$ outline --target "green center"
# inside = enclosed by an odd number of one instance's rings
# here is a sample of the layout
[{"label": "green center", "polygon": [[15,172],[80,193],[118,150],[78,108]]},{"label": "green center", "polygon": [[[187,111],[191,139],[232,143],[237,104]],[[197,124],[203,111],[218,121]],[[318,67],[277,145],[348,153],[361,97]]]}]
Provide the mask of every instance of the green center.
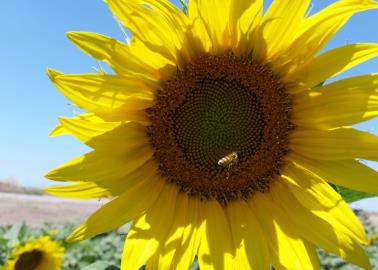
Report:
[{"label": "green center", "polygon": [[43,254],[40,250],[31,250],[33,251],[23,253],[17,261],[15,265],[15,270],[33,270],[37,269],[41,262],[42,262]]},{"label": "green center", "polygon": [[196,87],[185,97],[185,101],[175,113],[174,120],[176,139],[190,162],[197,165],[212,168],[216,168],[218,160],[232,152],[237,152],[240,161],[255,153],[262,141],[263,137],[263,131],[265,126],[261,104],[255,94],[234,80],[218,80],[204,79],[197,83]]}]

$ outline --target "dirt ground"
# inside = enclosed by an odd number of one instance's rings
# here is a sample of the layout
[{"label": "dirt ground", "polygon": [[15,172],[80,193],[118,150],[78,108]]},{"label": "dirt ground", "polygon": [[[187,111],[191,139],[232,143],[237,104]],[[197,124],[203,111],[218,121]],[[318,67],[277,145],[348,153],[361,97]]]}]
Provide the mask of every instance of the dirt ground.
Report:
[{"label": "dirt ground", "polygon": [[65,224],[63,223],[78,223],[83,221],[92,213],[101,206],[103,202],[95,201],[81,200],[67,199],[49,196],[30,195],[6,193],[0,193],[0,225],[13,224],[20,224],[24,221],[27,225],[36,227],[46,222]]},{"label": "dirt ground", "polygon": [[[96,201],[80,200],[59,198],[59,197],[32,195],[5,193],[0,193],[0,225],[13,224],[20,224],[24,222],[30,226],[34,226],[36,227],[46,222],[57,223],[61,224],[68,223],[79,223],[85,220],[88,216],[106,202],[104,200]],[[378,229],[378,211],[369,213],[371,220]]]}]

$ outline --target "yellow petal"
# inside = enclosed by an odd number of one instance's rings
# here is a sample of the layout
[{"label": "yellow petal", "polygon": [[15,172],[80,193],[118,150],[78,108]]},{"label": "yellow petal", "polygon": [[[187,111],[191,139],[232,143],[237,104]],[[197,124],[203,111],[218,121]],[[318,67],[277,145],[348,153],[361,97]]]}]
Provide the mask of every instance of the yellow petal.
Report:
[{"label": "yellow petal", "polygon": [[343,0],[341,1],[337,1],[324,9],[305,20],[301,26],[301,30],[296,36],[293,43],[287,51],[283,53],[283,62],[287,61],[289,66],[294,68],[303,66],[308,61],[312,60],[315,55],[319,52],[338,30],[348,21],[351,16],[357,12],[375,8],[378,8],[378,3],[372,0]]},{"label": "yellow petal", "polygon": [[231,227],[231,231],[236,251],[235,260],[236,269],[269,269],[270,263],[269,250],[267,244],[267,239],[265,239],[262,229],[259,224],[255,215],[244,201],[232,202],[227,207],[227,212]]},{"label": "yellow petal", "polygon": [[83,183],[77,183],[69,185],[54,187],[44,188],[44,191],[50,194],[57,196],[68,198],[93,199],[111,197],[115,194],[111,194],[108,189],[100,187],[95,183],[91,182],[85,182]]},{"label": "yellow petal", "polygon": [[[71,118],[61,117],[59,120],[64,119],[71,123],[71,122],[83,127],[86,125],[87,130],[86,134],[82,134],[77,137],[80,141],[84,142],[88,140],[93,137],[103,134],[107,131],[112,129],[122,122],[108,122],[104,120],[96,115],[92,113],[84,113]],[[61,122],[50,132],[49,136],[57,136],[70,134],[70,128],[66,128]]]},{"label": "yellow petal", "polygon": [[46,174],[45,177],[52,180],[65,181],[94,181],[98,182],[107,180],[120,179],[126,176],[141,166],[152,157],[152,150],[148,147],[143,147],[137,146],[137,147],[130,145],[130,149],[117,149],[119,150],[111,149],[110,151],[106,149],[93,151],[72,160],[60,166]]},{"label": "yellow petal", "polygon": [[[317,215],[314,211],[305,207],[293,195],[284,180],[279,179],[279,180],[275,182],[271,189],[272,196],[275,203],[279,204],[285,209],[285,214],[292,224],[293,227],[305,238],[329,252],[336,254],[349,261],[358,265],[366,267],[368,264],[367,257],[364,251],[358,243],[346,233],[344,229],[337,224],[336,225],[332,222],[334,219],[329,211],[324,211],[322,216]],[[303,194],[307,192],[305,189],[302,189]],[[338,205],[336,201],[334,205]]]},{"label": "yellow petal", "polygon": [[290,148],[297,153],[313,159],[324,160],[348,160],[356,158],[360,158],[374,160],[378,160],[378,137],[370,133],[356,130],[351,128],[340,128],[332,130],[319,130],[301,129],[297,128],[292,134],[290,141]]},{"label": "yellow petal", "polygon": [[313,172],[325,181],[329,182],[363,192],[375,193],[378,194],[378,172],[353,159],[352,160],[322,161],[310,159],[291,153],[287,158],[292,161]]},{"label": "yellow petal", "polygon": [[250,201],[248,202],[251,209],[256,215],[257,219],[260,223],[270,247],[270,257],[275,268],[279,270],[282,269],[320,269],[320,266],[314,246],[310,244],[299,235],[296,229],[287,218],[280,207],[271,200],[269,193],[256,193]]},{"label": "yellow petal", "polygon": [[213,48],[212,40],[211,39],[211,35],[207,26],[199,10],[198,4],[199,3],[195,0],[188,2],[188,15],[190,23],[187,34],[188,38],[192,41],[192,45],[195,49],[196,52],[201,53],[209,53]]},{"label": "yellow petal", "polygon": [[353,239],[362,243],[366,243],[366,236],[362,226],[353,212],[342,198],[330,185],[313,173],[305,168],[300,166],[299,164],[287,163],[282,175],[294,195],[303,206],[311,210],[315,214],[322,218],[326,218],[333,226],[338,228],[346,233]]},{"label": "yellow petal", "polygon": [[244,55],[249,53],[253,48],[253,46],[257,41],[254,36],[256,28],[259,24],[261,20],[263,11],[263,0],[246,1],[232,0],[231,7],[231,17],[229,25],[232,39],[231,47],[236,55]]},{"label": "yellow petal", "polygon": [[234,263],[233,259],[234,253],[234,249],[232,241],[229,223],[225,215],[225,211],[217,201],[212,200],[201,203],[201,217],[204,219],[205,223],[204,231],[202,237],[199,248],[198,258],[200,269],[206,270],[211,269],[234,269]]},{"label": "yellow petal", "polygon": [[[58,125],[54,127],[54,128],[49,134],[49,136],[57,136],[66,135],[70,133],[59,123]],[[82,116],[84,115],[79,115]]]},{"label": "yellow petal", "polygon": [[96,117],[92,117],[94,114],[86,114],[84,115],[80,115],[72,118],[60,117],[59,120],[60,124],[59,129],[55,129],[51,134],[54,135],[71,134],[82,142],[85,143],[89,142],[92,139],[103,134],[108,132],[121,125],[121,122],[107,122]]},{"label": "yellow petal", "polygon": [[[163,245],[167,240],[170,228],[167,224],[171,224],[174,216],[175,204],[178,191],[176,186],[164,182],[164,188],[157,200],[148,211],[134,222],[128,233],[122,257],[121,269],[138,269],[151,259],[161,245]],[[144,196],[139,198],[140,202],[145,199]],[[164,213],[164,218],[162,218],[162,213]]]},{"label": "yellow petal", "polygon": [[[84,113],[71,118],[63,117],[59,117],[60,124],[53,129],[49,135],[54,136],[66,135],[68,134],[72,135],[82,142],[92,146],[91,142],[95,136],[97,141],[105,137],[100,137],[111,130],[114,134],[117,133],[116,128],[122,125],[124,126],[118,130],[128,127],[133,128],[131,127],[135,126],[134,134],[139,131],[144,132],[142,125],[148,125],[150,121],[146,120],[147,121],[132,119],[122,122],[110,122],[103,119],[92,113]],[[142,136],[139,138],[145,137],[143,133],[137,133]],[[130,121],[138,121],[133,123]]]},{"label": "yellow petal", "polygon": [[76,184],[58,187],[49,188],[43,189],[47,192],[58,196],[85,199],[94,198],[109,197],[113,197],[118,196],[132,187],[138,183],[141,179],[145,179],[156,178],[156,172],[157,166],[153,160],[149,160],[144,164],[137,169],[129,173],[129,174],[104,180],[105,179],[99,179],[103,181],[91,181],[83,183]]},{"label": "yellow petal", "polygon": [[[187,16],[175,5],[170,2],[171,1],[161,0],[140,0],[142,3],[152,8],[156,9],[157,12],[164,18],[171,23],[171,26],[174,26],[179,29],[173,29],[176,31],[184,31],[186,26],[187,26],[188,20]],[[178,33],[181,34],[181,32]]]},{"label": "yellow petal", "polygon": [[201,18],[212,42],[213,49],[216,54],[221,52],[230,45],[230,34],[229,27],[230,16],[231,0],[193,0],[189,2],[189,12],[188,14],[191,21],[194,21],[197,17]]},{"label": "yellow petal", "polygon": [[121,74],[141,74],[155,79],[156,80],[161,78],[161,69],[168,65],[168,67],[172,63],[158,54],[154,53],[144,46],[140,46],[139,42],[134,38],[129,45],[127,45],[121,42],[106,36],[95,33],[87,32],[68,32],[67,37],[80,49],[94,58],[98,60],[104,61],[109,64],[116,73]]},{"label": "yellow petal", "polygon": [[261,35],[260,40],[257,41],[254,47],[254,56],[263,61],[269,61],[274,55],[282,50],[292,43],[292,39],[296,34],[304,17],[306,11],[311,0],[281,0],[279,1],[273,1],[264,15],[260,25],[261,31]]},{"label": "yellow petal", "polygon": [[167,239],[160,245],[158,250],[154,256],[148,261],[147,267],[151,269],[170,269],[172,265],[172,261],[178,247],[181,243],[181,239],[185,228],[188,224],[189,197],[185,194],[179,194],[176,199],[175,206],[174,215],[171,223],[168,227],[170,228]]},{"label": "yellow petal", "polygon": [[[157,11],[166,22],[169,22],[169,25],[172,30],[173,34],[175,34],[178,39],[178,43],[181,44],[179,48],[179,56],[184,58],[187,63],[197,57],[196,52],[192,46],[192,41],[187,35],[187,29],[189,25],[189,20],[187,16],[175,5],[168,1],[164,0],[141,0],[145,5],[149,6]],[[178,59],[179,63],[182,59]]]},{"label": "yellow petal", "polygon": [[[179,62],[181,56],[178,55],[182,46],[182,37],[180,34],[186,29],[179,29],[183,25],[176,21],[174,16],[170,16],[163,10],[155,5],[151,6],[151,1],[148,6],[142,3],[147,1],[129,0],[107,0],[106,2],[111,10],[123,23],[132,33],[135,37],[151,50],[161,55],[174,63]],[[170,20],[167,20],[167,16],[169,16]]]},{"label": "yellow petal", "polygon": [[49,74],[50,78],[57,88],[68,98],[80,107],[92,112],[102,114],[117,114],[122,121],[123,113],[142,110],[152,106],[153,102],[153,89],[141,80],[132,80],[126,77],[117,75],[92,74],[74,75],[58,75],[54,72],[50,70]]},{"label": "yellow petal", "polygon": [[109,231],[127,223],[141,214],[147,211],[155,202],[160,194],[165,183],[163,179],[140,179],[140,182],[120,196],[106,204],[99,209],[74,231],[67,239],[68,242],[80,241],[91,237],[95,235]]},{"label": "yellow petal", "polygon": [[346,258],[352,262],[363,267],[369,265],[368,259],[365,252],[359,245],[359,243],[367,243],[365,232],[361,224],[353,212],[337,192],[331,186],[309,171],[296,164],[287,167],[287,171],[284,174],[285,184],[286,183],[297,200],[306,208],[311,210],[311,213],[315,215],[319,220],[312,218],[312,222],[318,223],[319,228],[326,228],[324,221],[330,224],[328,230],[334,231],[338,234],[330,238],[336,241],[335,244],[340,243],[342,246],[337,246],[339,250],[335,250],[335,246],[333,246],[320,236],[313,236],[316,240],[321,242],[329,249]]},{"label": "yellow petal", "polygon": [[378,116],[378,74],[369,74],[345,79],[305,92],[299,95],[294,95],[293,118],[293,122],[299,126],[314,127],[326,129],[343,126],[349,126]]},{"label": "yellow petal", "polygon": [[200,212],[199,208],[202,204],[198,199],[193,197],[189,197],[189,202],[188,211],[186,215],[187,217],[187,221],[183,229],[181,239],[181,243],[176,247],[176,251],[173,259],[172,264],[173,269],[189,269],[192,264],[197,253],[204,228],[204,223],[200,216]]},{"label": "yellow petal", "polygon": [[363,43],[361,44],[349,44],[326,52],[312,59],[290,74],[288,79],[282,79],[285,81],[292,81],[300,85],[289,90],[294,93],[304,89],[310,88],[326,80],[367,60],[378,56],[378,44],[373,44]]},{"label": "yellow petal", "polygon": [[91,147],[97,149],[118,149],[126,148],[131,146],[146,145],[148,144],[148,139],[145,132],[145,127],[139,123],[133,122],[124,123],[124,124],[112,122],[95,123],[78,119],[60,118],[61,125],[72,135]]}]

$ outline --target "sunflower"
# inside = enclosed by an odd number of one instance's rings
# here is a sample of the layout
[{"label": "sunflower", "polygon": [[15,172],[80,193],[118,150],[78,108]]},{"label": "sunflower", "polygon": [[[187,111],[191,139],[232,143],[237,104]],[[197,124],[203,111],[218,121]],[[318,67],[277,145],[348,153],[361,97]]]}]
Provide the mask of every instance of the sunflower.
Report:
[{"label": "sunflower", "polygon": [[14,250],[10,255],[8,260],[3,268],[0,268],[2,270],[60,270],[63,263],[64,249],[59,242],[55,241],[49,236],[42,236],[38,238],[33,238],[29,239],[26,243],[20,243],[16,246]]},{"label": "sunflower", "polygon": [[268,269],[272,265],[277,269],[320,269],[315,247],[320,247],[366,269],[371,266],[362,246],[367,243],[365,232],[348,205],[332,187],[331,183],[361,191],[378,192],[378,174],[357,159],[378,160],[378,138],[370,133],[355,130],[349,126],[378,116],[378,74],[370,74],[322,84],[329,78],[378,55],[378,45],[369,43],[349,44],[320,54],[321,49],[354,13],[378,7],[378,3],[370,0],[340,0],[312,15],[308,16],[309,0],[275,0],[263,15],[263,1],[209,0],[190,0],[185,14],[167,0],[106,0],[110,10],[132,34],[131,41],[124,43],[103,35],[87,32],[68,32],[68,38],[87,54],[110,65],[114,73],[67,75],[54,70],[47,71],[50,79],[63,94],[86,112],[71,118],[60,118],[60,125],[52,131],[52,135],[71,134],[94,150],[70,161],[48,173],[46,177],[52,180],[78,182],[73,184],[46,189],[52,194],[86,199],[108,197],[112,198],[69,236],[68,241],[79,241],[132,222],[123,251],[122,269],[137,269],[145,264],[148,269],[188,269],[197,256],[201,269]]}]

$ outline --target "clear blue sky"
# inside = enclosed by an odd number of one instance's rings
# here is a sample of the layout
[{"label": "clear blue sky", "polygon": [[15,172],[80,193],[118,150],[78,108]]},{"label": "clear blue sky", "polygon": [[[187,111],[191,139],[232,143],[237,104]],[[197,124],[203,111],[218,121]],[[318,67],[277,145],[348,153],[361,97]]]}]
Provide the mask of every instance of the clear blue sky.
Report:
[{"label": "clear blue sky", "polygon": [[[68,136],[48,138],[48,133],[57,123],[57,116],[73,116],[73,110],[68,101],[55,89],[46,76],[46,68],[51,67],[69,73],[84,73],[93,72],[93,67],[97,66],[97,62],[81,52],[65,38],[66,31],[92,31],[108,35],[118,39],[123,39],[120,29],[103,1],[99,0],[56,0],[52,1],[40,0],[14,0],[3,1],[0,12],[0,89],[1,93],[0,122],[1,127],[0,138],[0,180],[12,177],[16,178],[22,184],[30,186],[47,186],[53,183],[43,178],[44,173],[64,162],[87,151],[86,147]],[[328,45],[327,49],[348,43],[361,42],[378,42],[378,9],[355,15],[344,27]],[[374,72],[378,72],[378,59],[374,59],[350,71],[344,73],[341,77]],[[369,130],[377,134],[378,120],[359,125],[359,128]],[[333,1],[316,1],[312,11],[320,9]]]}]

